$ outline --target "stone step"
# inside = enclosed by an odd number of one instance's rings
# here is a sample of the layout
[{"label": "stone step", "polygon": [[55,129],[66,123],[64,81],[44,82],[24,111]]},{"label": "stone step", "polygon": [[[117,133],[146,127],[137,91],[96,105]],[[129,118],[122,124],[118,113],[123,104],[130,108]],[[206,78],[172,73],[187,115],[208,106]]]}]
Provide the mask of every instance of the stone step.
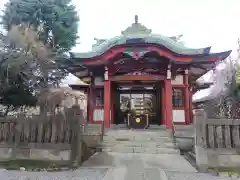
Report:
[{"label": "stone step", "polygon": [[107,135],[109,136],[103,136],[103,141],[119,141],[117,142],[124,141],[161,141],[159,142],[166,141],[172,141],[172,138],[168,136],[151,137],[141,136],[127,136],[121,135],[115,136],[111,136]]},{"label": "stone step", "polygon": [[121,147],[123,148],[116,147],[113,147],[109,148],[100,148],[96,149],[99,151],[106,152],[110,152],[127,153],[138,153],[155,154],[180,154],[180,151],[178,149],[166,148],[153,148],[137,147]]},{"label": "stone step", "polygon": [[117,134],[121,133],[126,134],[157,134],[161,136],[170,135],[172,134],[172,132],[167,130],[155,129],[151,131],[143,130],[144,131],[139,130],[139,131],[132,130],[128,130],[128,131],[125,129],[122,129],[118,130],[105,130],[105,134]]},{"label": "stone step", "polygon": [[103,142],[110,143],[123,143],[121,144],[126,143],[134,143],[132,142],[137,143],[159,143],[157,144],[166,143],[173,143],[173,139],[172,138],[168,138],[155,140],[138,140],[140,139],[134,140],[135,139],[127,140],[120,140],[117,138],[115,139],[103,140]]},{"label": "stone step", "polygon": [[167,136],[172,135],[172,132],[165,130],[160,130],[146,131],[142,131],[138,130],[140,131],[123,130],[107,130],[106,132],[105,130],[105,135],[120,135],[122,134],[131,136],[132,135],[137,135],[152,136]]},{"label": "stone step", "polygon": [[103,147],[111,147],[115,146],[124,147],[137,147],[154,148],[158,147],[171,148],[176,148],[175,144],[171,142],[160,142],[162,143],[156,142],[134,142],[136,141],[120,142],[113,141],[111,142],[103,142],[98,146]]},{"label": "stone step", "polygon": [[131,153],[136,153],[157,154],[180,154],[180,153],[179,149],[175,149],[177,148],[173,142],[172,133],[166,130],[162,129],[158,129],[156,130],[147,131],[143,130],[108,130],[103,137],[103,141],[97,148],[98,151],[110,152]]},{"label": "stone step", "polygon": [[85,131],[90,132],[95,132],[102,133],[102,125],[100,124],[89,124],[91,123],[85,125]]},{"label": "stone step", "polygon": [[181,126],[179,125],[180,126],[175,125],[174,127],[175,131],[174,136],[177,137],[194,137],[194,125],[184,125],[186,126],[182,125]]}]

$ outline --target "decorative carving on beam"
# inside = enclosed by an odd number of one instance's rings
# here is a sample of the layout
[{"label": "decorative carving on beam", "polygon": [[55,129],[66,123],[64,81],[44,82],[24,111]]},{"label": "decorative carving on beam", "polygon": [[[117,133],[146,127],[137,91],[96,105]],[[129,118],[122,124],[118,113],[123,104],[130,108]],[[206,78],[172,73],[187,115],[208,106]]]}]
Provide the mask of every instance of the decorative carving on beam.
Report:
[{"label": "decorative carving on beam", "polygon": [[146,68],[148,69],[144,69],[144,71],[149,72],[154,72],[152,73],[160,71],[160,69],[154,68]]},{"label": "decorative carving on beam", "polygon": [[122,58],[118,60],[113,63],[115,65],[121,64],[121,65],[125,63],[125,61],[127,61],[131,58]]},{"label": "decorative carving on beam", "polygon": [[133,68],[130,70],[135,71],[142,71],[143,73],[144,69],[145,68]]},{"label": "decorative carving on beam", "polygon": [[149,63],[141,63],[138,61],[134,61],[131,63],[119,65],[115,65],[111,64],[109,67],[109,73],[114,74],[120,71],[121,70],[126,69],[126,71],[131,71],[133,69],[149,69],[149,71],[154,71],[156,72],[158,70],[162,71],[166,71],[167,67],[166,68],[166,64]]},{"label": "decorative carving on beam", "polygon": [[133,68],[128,66],[126,67],[121,67],[115,70],[114,73],[112,70],[110,74],[113,75],[118,73],[122,73],[126,72],[124,73],[133,72],[139,72],[151,74],[160,74],[166,72],[166,69],[162,68],[152,68],[148,67],[146,68],[142,67],[138,68]]},{"label": "decorative carving on beam", "polygon": [[141,71],[133,71],[135,72],[131,72],[124,75],[131,75],[129,76],[133,75],[140,76],[146,75],[150,75],[152,74],[147,72]]}]

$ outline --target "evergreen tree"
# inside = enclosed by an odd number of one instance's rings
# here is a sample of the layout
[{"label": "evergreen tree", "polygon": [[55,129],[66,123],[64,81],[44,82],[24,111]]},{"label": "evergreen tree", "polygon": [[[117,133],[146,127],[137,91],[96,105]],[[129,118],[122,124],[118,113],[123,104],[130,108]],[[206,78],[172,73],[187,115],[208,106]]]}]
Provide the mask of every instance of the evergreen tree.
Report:
[{"label": "evergreen tree", "polygon": [[0,103],[6,107],[6,111],[5,111],[4,115],[7,115],[10,110],[14,110],[21,107],[31,107],[36,105],[37,99],[35,95],[34,94],[34,89],[19,75],[15,74],[13,75],[9,75],[12,77],[2,81],[0,91]]},{"label": "evergreen tree", "polygon": [[33,92],[48,87],[49,84],[58,84],[61,79],[67,74],[65,70],[59,68],[59,60],[65,58],[64,53],[70,50],[76,44],[78,24],[79,19],[76,11],[75,6],[71,5],[71,0],[9,0],[9,2],[5,4],[5,8],[1,21],[3,26],[8,33],[7,36],[1,34],[0,39],[0,103],[5,105],[9,108],[17,108],[23,106],[31,106],[35,105],[36,99]]},{"label": "evergreen tree", "polygon": [[5,8],[4,13],[2,17],[2,24],[4,25],[5,29],[9,31],[13,25],[17,25],[26,24],[35,28],[41,40],[46,44],[59,52],[65,52],[70,50],[76,43],[77,38],[78,22],[79,20],[75,6],[70,4],[72,0],[9,0],[9,2],[5,4]]}]

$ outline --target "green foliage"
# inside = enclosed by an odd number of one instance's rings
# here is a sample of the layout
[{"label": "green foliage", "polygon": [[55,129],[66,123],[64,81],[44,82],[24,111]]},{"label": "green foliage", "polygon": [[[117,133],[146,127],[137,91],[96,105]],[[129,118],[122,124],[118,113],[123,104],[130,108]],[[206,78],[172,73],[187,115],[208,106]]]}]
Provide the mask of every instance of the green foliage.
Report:
[{"label": "green foliage", "polygon": [[9,0],[5,5],[1,23],[8,32],[7,36],[0,34],[0,99],[2,104],[16,108],[22,106],[31,106],[35,104],[36,98],[33,94],[42,89],[53,85],[58,85],[59,81],[68,73],[60,68],[59,69],[61,59],[65,58],[63,53],[70,50],[76,43],[77,38],[78,22],[79,20],[75,6],[71,5],[71,0]]},{"label": "green foliage", "polygon": [[22,77],[17,75],[15,76],[10,76],[13,78],[6,79],[5,82],[3,80],[2,85],[3,85],[1,89],[0,90],[0,103],[10,108],[10,107],[14,109],[18,108],[24,105],[25,107],[27,106],[28,107],[35,106],[37,101],[37,99],[33,92],[34,91],[33,88],[30,87],[29,84],[25,83],[25,80],[21,78]]},{"label": "green foliage", "polygon": [[[59,63],[55,63],[63,56],[58,56],[46,45],[44,45],[42,41],[38,40],[38,37],[35,31],[31,27],[29,28],[23,25],[21,26],[13,26],[11,30],[8,32],[7,36],[2,36],[1,42],[3,51],[0,51],[0,56],[4,61],[0,61],[0,65],[2,69],[10,68],[11,73],[16,73],[20,75],[26,79],[26,81],[31,82],[31,85],[38,89],[44,88],[48,87],[49,84],[53,85],[58,83],[65,75],[65,71],[59,68]],[[0,71],[0,77],[1,76],[5,78],[6,74],[1,74],[1,72],[5,71]]]},{"label": "green foliage", "polygon": [[[8,36],[1,35],[0,38],[0,45],[1,43],[0,50],[1,48],[0,55],[0,103],[7,107],[6,115],[9,110],[16,109],[22,106],[35,106],[36,102],[36,98],[33,92],[34,90],[30,84],[29,77],[33,75],[29,72],[30,67],[30,63],[28,63],[31,59],[29,55],[22,49],[21,50],[15,47],[15,44],[10,40]],[[9,33],[13,36],[15,34]]]},{"label": "green foliage", "polygon": [[13,26],[6,36],[2,35],[0,37],[0,94],[0,99],[2,104],[15,109],[22,106],[34,106],[36,102],[36,98],[34,95],[37,91],[48,86],[49,83],[53,84],[58,82],[63,76],[61,73],[65,73],[58,69],[58,65],[55,61],[56,57],[54,53],[38,39],[35,31],[31,28],[26,27],[22,25],[23,26]]},{"label": "green foliage", "polygon": [[6,30],[10,30],[13,25],[26,24],[35,28],[39,35],[41,40],[46,44],[55,49],[62,52],[69,51],[76,43],[77,38],[78,22],[79,20],[75,6],[70,4],[71,0],[11,0],[5,4],[6,8],[2,17],[2,22]]}]

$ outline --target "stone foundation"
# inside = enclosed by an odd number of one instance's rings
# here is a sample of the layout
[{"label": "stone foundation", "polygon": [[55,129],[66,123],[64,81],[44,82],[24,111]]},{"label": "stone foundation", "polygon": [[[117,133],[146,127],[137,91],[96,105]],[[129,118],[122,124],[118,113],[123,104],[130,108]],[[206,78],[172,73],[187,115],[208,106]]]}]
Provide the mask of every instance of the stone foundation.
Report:
[{"label": "stone foundation", "polygon": [[195,146],[196,158],[196,162],[200,169],[201,170],[205,171],[208,167],[240,167],[240,155],[237,151],[233,149],[234,150],[221,150],[215,149],[217,150],[210,149],[206,149],[199,146]]},{"label": "stone foundation", "polygon": [[66,161],[70,160],[70,155],[71,151],[69,150],[62,150],[44,149],[32,149],[20,148],[13,150],[13,148],[0,148],[0,160],[17,159],[24,159],[37,160],[41,160],[60,161]]}]

